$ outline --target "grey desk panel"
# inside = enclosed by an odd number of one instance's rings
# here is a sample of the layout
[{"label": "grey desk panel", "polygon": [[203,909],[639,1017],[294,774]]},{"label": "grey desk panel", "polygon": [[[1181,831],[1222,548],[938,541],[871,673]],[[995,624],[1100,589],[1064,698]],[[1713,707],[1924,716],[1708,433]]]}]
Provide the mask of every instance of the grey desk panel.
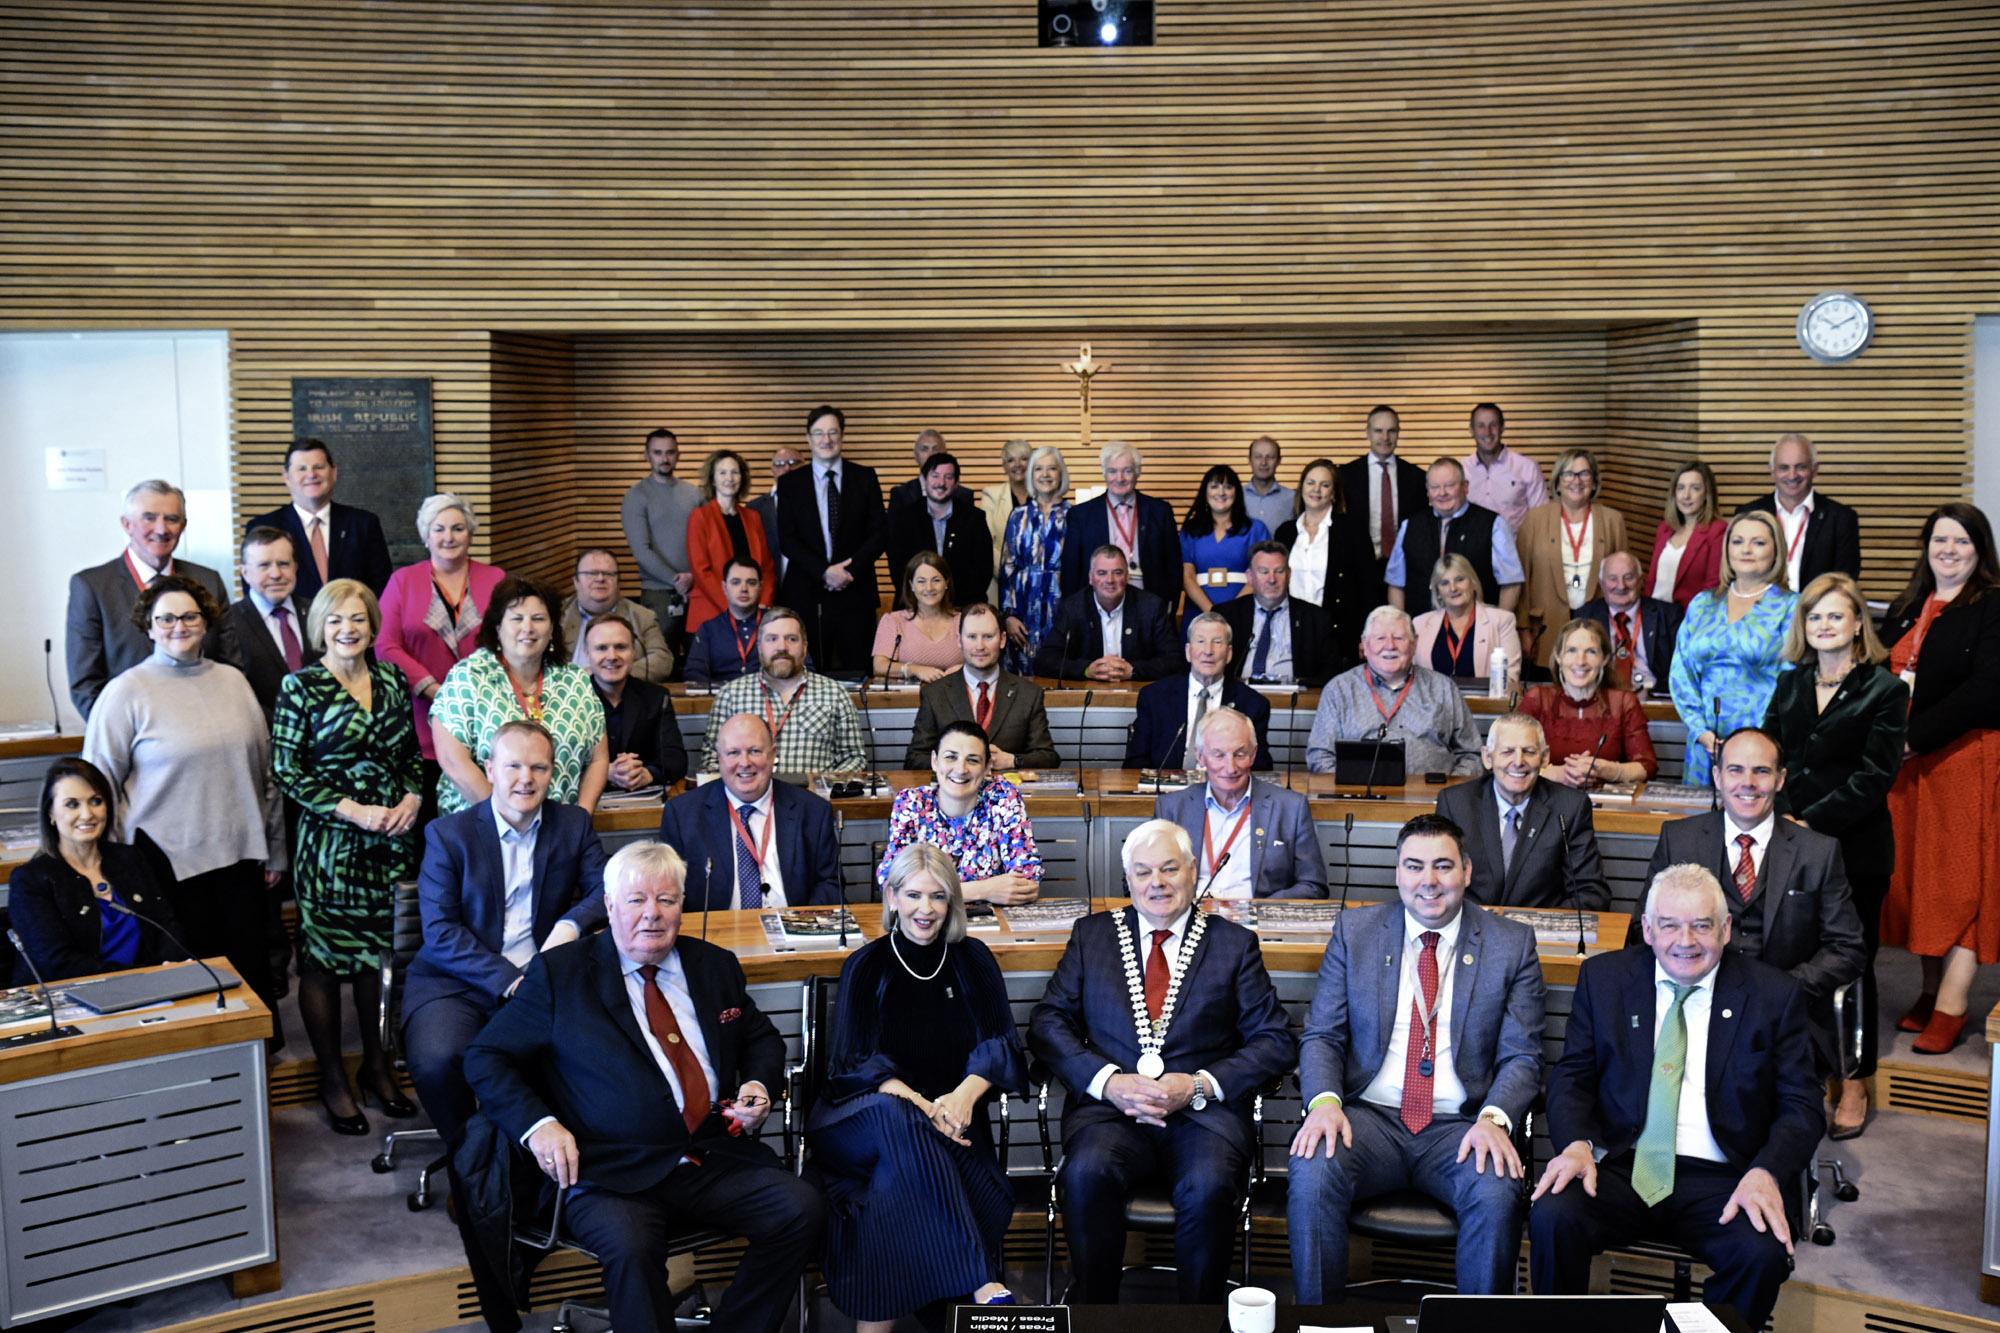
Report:
[{"label": "grey desk panel", "polygon": [[276,1257],[262,1044],[250,1042],[63,1074],[0,1088],[0,1230],[5,1242],[5,1301],[0,1327],[88,1307],[271,1261]]}]

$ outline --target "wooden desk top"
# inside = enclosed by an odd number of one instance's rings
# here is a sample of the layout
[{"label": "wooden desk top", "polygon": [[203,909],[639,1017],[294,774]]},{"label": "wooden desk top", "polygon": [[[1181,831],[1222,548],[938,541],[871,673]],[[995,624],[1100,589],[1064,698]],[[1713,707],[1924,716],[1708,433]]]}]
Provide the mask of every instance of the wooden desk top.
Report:
[{"label": "wooden desk top", "polygon": [[[742,964],[749,983],[801,981],[810,976],[837,976],[849,952],[836,947],[782,950],[772,947],[756,911],[720,911],[685,915],[680,931],[731,950]],[[993,951],[1004,972],[1053,971],[1071,935],[1067,928],[1051,927],[1015,934],[1003,917],[997,930],[972,933]],[[1310,973],[1316,971],[1324,955],[1326,941],[1302,936],[1264,939],[1262,952],[1267,968],[1275,973]],[[1572,943],[1547,945],[1539,954],[1546,980],[1553,985],[1573,985],[1581,962]],[[1597,943],[1589,947],[1592,954],[1623,947],[1630,919],[1623,913],[1583,913],[1584,922],[1595,925]],[[856,903],[848,905],[866,940],[882,935],[879,904]],[[1098,898],[1101,907],[1123,907],[1129,900]]]},{"label": "wooden desk top", "polygon": [[82,735],[63,735],[18,739],[0,740],[0,761],[48,756],[52,758],[80,754],[82,746]]},{"label": "wooden desk top", "polygon": [[[176,1053],[267,1038],[272,1032],[271,1013],[249,987],[240,984],[226,993],[230,1008],[218,1012],[212,992],[191,996],[167,1006],[72,1020],[82,1033],[75,1037],[38,1043],[0,1052],[0,1083],[10,1083]],[[225,968],[228,960],[218,957],[207,960],[212,967]],[[162,970],[166,966],[132,970],[137,974]],[[154,1020],[163,1017],[170,1021],[135,1024],[134,1019]],[[56,982],[52,989],[62,990],[66,982]],[[68,978],[69,984],[92,979]]]}]

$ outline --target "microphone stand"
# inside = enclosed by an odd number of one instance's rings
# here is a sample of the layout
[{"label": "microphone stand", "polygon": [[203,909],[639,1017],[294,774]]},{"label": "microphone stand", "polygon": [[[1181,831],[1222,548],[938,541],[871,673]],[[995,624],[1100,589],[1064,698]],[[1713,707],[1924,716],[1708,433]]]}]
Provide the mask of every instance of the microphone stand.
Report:
[{"label": "microphone stand", "polygon": [[1288,706],[1288,719],[1285,778],[1285,787],[1291,790],[1299,746],[1297,735],[1297,712],[1301,689],[1295,684]]},{"label": "microphone stand", "polygon": [[1084,759],[1085,727],[1088,711],[1094,699],[1094,688],[1086,688],[1080,711],[1076,732],[1076,758],[1080,800],[1084,794]]},{"label": "microphone stand", "polygon": [[1714,727],[1712,733],[1714,742],[1710,749],[1711,767],[1711,814],[1720,810],[1720,789],[1717,781],[1718,777],[1719,759],[1723,739],[1720,733],[1721,721],[1721,696],[1714,696],[1712,700]]},{"label": "microphone stand", "polygon": [[80,1035],[80,1029],[72,1025],[57,1025],[54,998],[40,972],[14,929],[8,928],[5,935],[31,971],[43,1001],[49,1008],[49,1028],[46,1032],[38,1029],[0,1039],[0,1049],[10,1049]]},{"label": "microphone stand", "polygon": [[207,962],[196,955],[178,938],[161,923],[113,898],[104,900],[107,907],[152,926],[201,967],[215,985],[216,1003],[215,1008],[220,1011],[226,1008],[225,988],[219,976]]},{"label": "microphone stand", "polygon": [[[708,924],[713,898],[713,858],[711,854],[704,859],[704,903],[702,913],[702,924],[701,939],[706,944],[708,937]],[[725,805],[727,799],[725,794]]]},{"label": "microphone stand", "polygon": [[1343,829],[1342,840],[1340,912],[1335,921],[1336,929],[1343,924],[1348,907],[1351,872],[1351,842],[1354,817],[1352,811],[1343,814]]},{"label": "microphone stand", "polygon": [[879,745],[872,718],[872,709],[868,697],[868,693],[873,671],[863,676],[860,692],[860,704],[869,737],[869,751],[868,764],[870,772],[868,778],[868,794],[874,795],[873,776],[879,769]]},{"label": "microphone stand", "polygon": [[1578,929],[1576,956],[1580,958],[1587,957],[1586,937],[1586,924],[1583,907],[1569,876],[1567,863],[1569,828],[1566,818],[1558,812],[1557,818],[1563,841],[1560,870],[1568,898],[1576,912]]},{"label": "microphone stand", "polygon": [[[837,860],[839,899],[836,910],[839,914],[840,936],[840,948],[844,951],[848,948],[847,913],[848,890],[845,880],[845,866]],[[844,815],[837,807],[834,812],[837,847],[844,834]],[[871,873],[871,885],[873,881]]]},{"label": "microphone stand", "polygon": [[1374,793],[1373,786],[1381,754],[1386,742],[1386,735],[1389,723],[1385,722],[1377,729],[1374,741],[1375,747],[1371,754],[1371,760],[1363,793],[1356,799],[1371,800],[1386,800],[1386,794]]},{"label": "microphone stand", "polygon": [[1083,811],[1084,833],[1080,859],[1087,903],[1087,912],[1094,914],[1095,909],[1093,879],[1091,872],[1091,852],[1094,817],[1091,803],[1084,799],[1080,804]]},{"label": "microphone stand", "polygon": [[1233,851],[1225,851],[1212,869],[1207,882],[1197,895],[1193,905],[1198,909],[1202,903],[1209,895],[1215,880],[1223,868],[1227,867],[1233,856]]},{"label": "microphone stand", "polygon": [[1070,659],[1070,654],[1076,631],[1076,626],[1072,625],[1066,630],[1063,641],[1063,651],[1058,663],[1058,671],[1055,688],[1058,692],[1065,688],[1066,669]]},{"label": "microphone stand", "polygon": [[60,716],[60,706],[53,686],[52,667],[52,639],[45,637],[44,645],[45,683],[51,702],[54,734],[59,737],[63,734]]}]

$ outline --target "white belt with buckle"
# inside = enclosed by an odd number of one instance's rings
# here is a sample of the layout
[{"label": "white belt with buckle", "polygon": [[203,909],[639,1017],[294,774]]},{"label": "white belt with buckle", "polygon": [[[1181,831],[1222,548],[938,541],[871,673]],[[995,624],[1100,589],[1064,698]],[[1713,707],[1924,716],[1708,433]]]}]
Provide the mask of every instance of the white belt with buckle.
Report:
[{"label": "white belt with buckle", "polygon": [[1247,583],[1246,573],[1234,572],[1220,568],[1211,568],[1201,574],[1199,581],[1202,585],[1215,587]]}]

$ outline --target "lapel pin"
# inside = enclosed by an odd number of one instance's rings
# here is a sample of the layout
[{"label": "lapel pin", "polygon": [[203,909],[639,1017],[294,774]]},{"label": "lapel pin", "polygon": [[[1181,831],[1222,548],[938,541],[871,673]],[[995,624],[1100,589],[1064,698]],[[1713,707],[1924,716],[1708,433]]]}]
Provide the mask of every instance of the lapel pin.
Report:
[{"label": "lapel pin", "polygon": [[1263,838],[1265,835],[1265,830],[1260,827],[1254,829],[1254,836],[1258,838]]},{"label": "lapel pin", "polygon": [[1733,1018],[1733,1011],[1728,1008],[1724,1008],[1721,1012],[1721,1016],[1726,1019]]},{"label": "lapel pin", "polygon": [[1468,965],[1473,965],[1475,961],[1474,955],[1470,953],[1466,953],[1462,957],[1463,964]]},{"label": "lapel pin", "polygon": [[1640,1020],[1639,1015],[1635,1014],[1630,1016],[1630,1024],[1633,1029],[1638,1029],[1640,1025]]}]

